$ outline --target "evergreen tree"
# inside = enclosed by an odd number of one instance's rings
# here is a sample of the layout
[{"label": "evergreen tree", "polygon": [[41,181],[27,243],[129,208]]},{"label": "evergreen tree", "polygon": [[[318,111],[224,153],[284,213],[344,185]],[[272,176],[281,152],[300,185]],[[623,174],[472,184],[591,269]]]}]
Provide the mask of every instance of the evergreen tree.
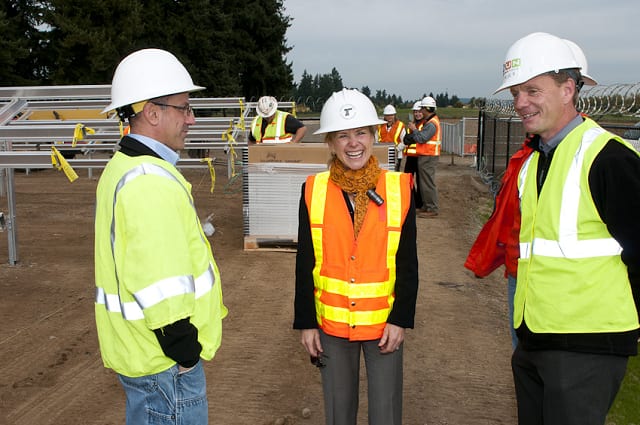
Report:
[{"label": "evergreen tree", "polygon": [[2,36],[0,40],[0,80],[5,85],[31,85],[40,83],[43,74],[38,57],[32,54],[40,51],[40,45],[37,27],[41,21],[41,10],[38,3],[30,0],[5,1],[0,4],[0,32]]},{"label": "evergreen tree", "polygon": [[225,1],[223,11],[230,16],[232,21],[232,27],[229,46],[233,46],[235,57],[235,66],[239,69],[242,88],[242,93],[249,99],[256,99],[263,95],[270,95],[279,98],[287,97],[292,95],[293,75],[291,64],[286,63],[285,56],[290,50],[286,43],[285,35],[291,18],[283,15],[283,0],[250,0],[242,2]]}]

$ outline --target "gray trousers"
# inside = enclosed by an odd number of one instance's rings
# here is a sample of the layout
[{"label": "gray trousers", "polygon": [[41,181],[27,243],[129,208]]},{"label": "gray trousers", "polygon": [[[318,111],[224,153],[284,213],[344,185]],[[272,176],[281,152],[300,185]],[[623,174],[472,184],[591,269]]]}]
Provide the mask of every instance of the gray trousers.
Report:
[{"label": "gray trousers", "polygon": [[439,160],[439,156],[419,156],[417,160],[419,187],[423,203],[423,210],[438,212],[439,208],[438,203],[438,193],[435,179],[436,171]]},{"label": "gray trousers", "polygon": [[403,347],[391,354],[381,354],[378,346],[379,340],[350,342],[346,339],[330,336],[320,331],[321,342],[324,351],[323,358],[325,366],[321,370],[325,408],[326,425],[356,425],[359,400],[359,386],[360,354],[362,349],[364,355],[368,386],[368,424],[373,425],[402,425]]},{"label": "gray trousers", "polygon": [[621,356],[594,354],[554,350],[525,351],[519,343],[512,357],[512,367],[517,399],[519,425],[604,425],[609,410],[616,396],[625,374],[628,358]]}]

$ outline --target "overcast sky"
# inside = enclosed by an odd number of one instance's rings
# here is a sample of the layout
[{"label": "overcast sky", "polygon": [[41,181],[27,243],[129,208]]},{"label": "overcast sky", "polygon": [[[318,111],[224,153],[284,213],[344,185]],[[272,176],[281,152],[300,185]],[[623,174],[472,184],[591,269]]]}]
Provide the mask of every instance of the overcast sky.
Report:
[{"label": "overcast sky", "polygon": [[572,40],[582,48],[587,57],[589,74],[601,84],[640,83],[640,2],[636,0],[540,0],[534,1],[508,0],[284,0],[285,14],[293,18],[287,33],[287,43],[292,49],[286,57],[293,67],[295,83],[299,83],[304,69],[313,76],[330,73],[333,66],[337,69],[347,87],[360,88],[367,85],[373,92],[384,89],[389,93],[402,96],[404,100],[415,100],[431,92],[437,94],[446,92],[459,97],[495,97],[491,94],[501,83],[502,62],[511,43],[532,32],[542,31]]}]

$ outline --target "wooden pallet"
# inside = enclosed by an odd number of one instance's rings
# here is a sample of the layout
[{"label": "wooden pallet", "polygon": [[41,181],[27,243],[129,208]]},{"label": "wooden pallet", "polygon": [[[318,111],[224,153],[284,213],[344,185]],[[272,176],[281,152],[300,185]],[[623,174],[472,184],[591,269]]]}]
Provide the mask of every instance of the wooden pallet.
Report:
[{"label": "wooden pallet", "polygon": [[248,251],[257,250],[271,251],[290,252],[297,252],[297,238],[284,238],[280,236],[270,236],[266,235],[260,236],[253,236],[249,235],[244,237],[244,250]]}]

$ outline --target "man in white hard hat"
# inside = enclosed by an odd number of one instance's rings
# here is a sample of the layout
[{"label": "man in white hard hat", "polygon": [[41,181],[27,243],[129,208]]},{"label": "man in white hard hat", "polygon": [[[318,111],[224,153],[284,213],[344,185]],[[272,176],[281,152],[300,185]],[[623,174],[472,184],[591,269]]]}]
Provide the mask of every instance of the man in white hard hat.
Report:
[{"label": "man in white hard hat", "polygon": [[281,143],[300,143],[306,132],[306,126],[299,120],[291,114],[283,111],[278,110],[278,102],[273,96],[263,96],[258,101],[256,107],[257,116],[252,121],[249,134],[249,141],[256,143],[268,143],[272,144]]},{"label": "man in white hard hat", "polygon": [[188,72],[173,54],[160,49],[144,49],[132,53],[121,61],[114,74],[111,91],[111,102],[103,112],[115,110],[121,120],[130,122],[130,133],[121,139],[118,150],[105,168],[98,183],[95,222],[95,272],[96,286],[95,315],[103,364],[117,373],[126,395],[126,424],[131,425],[149,424],[156,417],[172,418],[175,423],[208,424],[208,407],[205,376],[201,360],[211,360],[221,343],[221,322],[227,311],[222,301],[219,271],[195,209],[190,185],[176,167],[189,127],[195,122],[188,94],[204,88],[194,85]]},{"label": "man in white hard hat", "polygon": [[520,169],[517,181],[521,215],[519,239],[520,255],[518,262],[513,323],[519,338],[511,360],[517,399],[519,424],[603,425],[625,374],[628,356],[637,354],[639,329],[638,314],[640,303],[640,221],[636,219],[640,204],[640,155],[623,139],[606,131],[576,110],[578,89],[584,81],[581,71],[582,65],[564,39],[545,33],[533,33],[515,42],[508,51],[503,67],[503,82],[496,92],[508,89],[513,97],[515,109],[527,133],[533,134],[530,146],[534,149]]},{"label": "man in white hard hat", "polygon": [[420,103],[423,118],[419,121],[409,123],[404,142],[407,146],[406,154],[417,158],[418,187],[422,204],[418,213],[418,217],[431,218],[437,217],[439,213],[438,194],[435,179],[436,171],[439,160],[441,144],[441,127],[439,118],[436,113],[436,101],[430,96],[425,96]]},{"label": "man in white hard hat", "polygon": [[387,123],[378,125],[378,143],[395,143],[397,154],[397,159],[395,168],[396,172],[400,169],[400,165],[404,148],[403,140],[406,133],[405,125],[401,120],[397,118],[397,113],[396,108],[390,104],[383,109],[383,120]]},{"label": "man in white hard hat", "polygon": [[[511,335],[513,350],[517,347],[518,339],[513,324],[513,308],[517,276],[517,262],[519,258],[519,244],[520,214],[517,184],[517,177],[522,164],[531,153],[530,138],[526,138],[520,149],[510,158],[506,169],[500,181],[499,190],[495,198],[495,205],[491,216],[480,231],[471,248],[465,264],[478,278],[486,277],[503,264],[505,265],[505,277],[507,277],[508,322]],[[581,78],[578,82],[578,89],[583,85],[595,86],[597,82],[587,74],[588,70],[587,60],[581,48],[569,40],[564,39],[565,43],[569,45],[580,67]]]}]

